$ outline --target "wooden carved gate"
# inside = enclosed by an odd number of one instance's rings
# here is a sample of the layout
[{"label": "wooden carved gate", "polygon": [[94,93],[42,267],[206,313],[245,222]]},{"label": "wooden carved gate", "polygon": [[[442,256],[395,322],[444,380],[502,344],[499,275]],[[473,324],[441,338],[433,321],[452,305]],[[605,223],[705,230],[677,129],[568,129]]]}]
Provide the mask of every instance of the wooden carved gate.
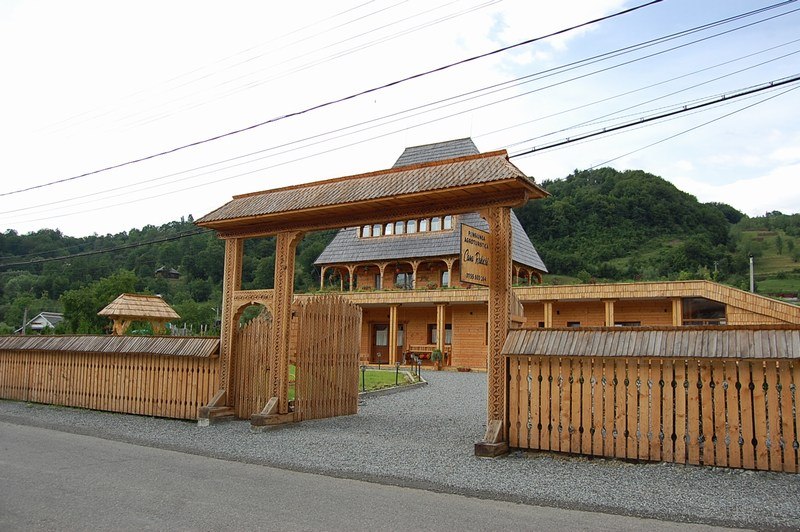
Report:
[{"label": "wooden carved gate", "polygon": [[272,318],[266,310],[237,331],[236,344],[236,355],[233,360],[233,402],[236,417],[242,419],[250,419],[251,415],[259,412],[269,398],[267,394],[267,384],[269,376],[269,350],[272,331]]},{"label": "wooden carved gate", "polygon": [[299,305],[297,315],[299,319],[296,349],[296,392],[294,407],[295,421],[332,417],[357,413],[358,399],[358,380],[361,320],[361,308],[337,296],[332,295],[312,298]]}]

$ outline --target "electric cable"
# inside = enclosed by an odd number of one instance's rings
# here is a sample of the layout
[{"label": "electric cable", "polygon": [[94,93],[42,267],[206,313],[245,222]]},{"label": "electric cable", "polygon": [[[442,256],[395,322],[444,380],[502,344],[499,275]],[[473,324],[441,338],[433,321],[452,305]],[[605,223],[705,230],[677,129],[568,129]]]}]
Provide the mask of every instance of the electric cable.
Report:
[{"label": "electric cable", "polygon": [[650,0],[649,2],[605,16],[578,24],[549,34],[533,38],[470,57],[380,85],[305,108],[301,110],[291,112],[240,128],[148,155],[70,177],[61,179],[8,192],[0,193],[0,197],[16,194],[78,179],[84,177],[131,165],[163,156],[252,130],[276,122],[308,113],[398,85],[491,56],[538,41],[559,35],[606,20],[633,12],[659,3],[664,0]]}]

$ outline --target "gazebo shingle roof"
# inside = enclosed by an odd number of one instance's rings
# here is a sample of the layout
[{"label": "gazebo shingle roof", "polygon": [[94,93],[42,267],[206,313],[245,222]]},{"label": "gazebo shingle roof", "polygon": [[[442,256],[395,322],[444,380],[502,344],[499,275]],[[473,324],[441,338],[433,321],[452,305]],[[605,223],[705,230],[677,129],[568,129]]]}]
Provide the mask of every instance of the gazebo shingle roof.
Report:
[{"label": "gazebo shingle roof", "polygon": [[175,319],[180,319],[180,317],[160,296],[135,294],[122,294],[107,306],[97,313],[101,316],[106,316],[110,318],[127,318],[139,321],[167,321]]}]

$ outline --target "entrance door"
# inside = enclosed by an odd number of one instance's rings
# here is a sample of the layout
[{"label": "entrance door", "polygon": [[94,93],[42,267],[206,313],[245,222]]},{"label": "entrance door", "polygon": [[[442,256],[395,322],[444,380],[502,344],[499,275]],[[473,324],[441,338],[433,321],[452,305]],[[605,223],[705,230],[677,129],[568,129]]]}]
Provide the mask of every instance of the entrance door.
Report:
[{"label": "entrance door", "polygon": [[372,325],[371,336],[371,363],[388,364],[389,362],[389,356],[388,337],[389,325],[385,323],[377,323]]}]

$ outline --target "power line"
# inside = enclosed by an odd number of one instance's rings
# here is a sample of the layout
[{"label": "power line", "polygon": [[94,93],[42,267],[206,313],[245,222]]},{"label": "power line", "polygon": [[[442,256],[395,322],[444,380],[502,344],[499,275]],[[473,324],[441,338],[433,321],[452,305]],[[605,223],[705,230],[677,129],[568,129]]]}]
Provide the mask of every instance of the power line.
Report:
[{"label": "power line", "polygon": [[751,108],[755,106],[783,95],[799,88],[800,86],[795,86],[776,94],[765,98],[759,101],[715,118],[654,142],[634,150],[607,160],[601,163],[596,164],[588,169],[596,168],[602,166],[619,159],[667,141],[710,124],[728,117],[740,112]]},{"label": "power line", "polygon": [[646,3],[602,17],[595,19],[541,36],[533,38],[441,66],[339,98],[327,101],[301,110],[288,113],[238,129],[142,157],[70,177],[5,193],[0,193],[0,197],[38,189],[123,167],[149,160],[218,140],[248,131],[289,118],[301,115],[350,100],[391,87],[395,86],[471,62],[498,54],[516,48],[559,35],[606,20],[636,11],[659,3],[664,0],[652,0]]},{"label": "power line", "polygon": [[526,156],[534,153],[594,137],[625,129],[698,109],[752,94],[800,81],[800,75],[794,75],[794,76],[770,82],[760,87],[743,91],[729,95],[725,95],[716,99],[692,106],[685,106],[680,109],[648,117],[643,117],[638,120],[615,126],[610,127],[573,137],[550,143],[511,155],[512,158]]},{"label": "power line", "polygon": [[176,240],[201,234],[213,233],[213,230],[207,229],[194,230],[196,231],[178,233],[180,234],[149,241],[123,245],[113,248],[102,250],[95,250],[57,257],[44,258],[28,261],[12,263],[0,264],[0,268],[18,267],[71,259],[119,251],[127,249],[131,249],[164,242]]},{"label": "power line", "polygon": [[[118,192],[113,196],[106,196],[106,200],[123,194],[118,191],[136,186],[140,188],[145,184],[203,169],[306,142],[305,148],[393,123],[489,95],[561,73],[622,55],[684,36],[760,13],[783,4],[763,8],[628,46],[510,80],[432,102],[332,130],[219,161],[141,181],[131,184],[37,205],[0,212],[6,214],[59,204],[109,193]],[[718,33],[628,61],[590,72],[549,85],[518,94],[511,97],[480,105],[402,128],[407,130],[491,106],[570,82],[672,51],[774,19],[798,11],[794,10]],[[535,119],[541,120],[600,103],[708,70],[797,42],[794,40],[692,72],[653,84]],[[248,164],[288,153],[300,148],[294,148],[257,158],[175,180],[167,184],[172,184]],[[476,136],[481,137],[531,122],[528,121]],[[550,133],[505,146],[510,147],[559,132],[555,131]],[[332,137],[331,135],[369,124],[373,125]],[[786,56],[781,56],[738,71],[740,72]],[[571,129],[596,121],[596,119],[582,124],[574,125],[559,131]],[[733,72],[714,79],[717,80],[737,73]],[[65,214],[46,218],[41,218],[34,221],[69,215]],[[276,167],[276,165],[258,168],[262,170]],[[686,88],[669,94],[671,95],[690,89]],[[715,80],[710,80],[693,86],[695,87]],[[76,205],[91,204],[91,200]],[[329,138],[308,143],[309,140]],[[621,111],[604,115],[610,116]],[[333,150],[328,150],[321,153],[328,153]],[[425,109],[439,105],[433,109]]]}]

